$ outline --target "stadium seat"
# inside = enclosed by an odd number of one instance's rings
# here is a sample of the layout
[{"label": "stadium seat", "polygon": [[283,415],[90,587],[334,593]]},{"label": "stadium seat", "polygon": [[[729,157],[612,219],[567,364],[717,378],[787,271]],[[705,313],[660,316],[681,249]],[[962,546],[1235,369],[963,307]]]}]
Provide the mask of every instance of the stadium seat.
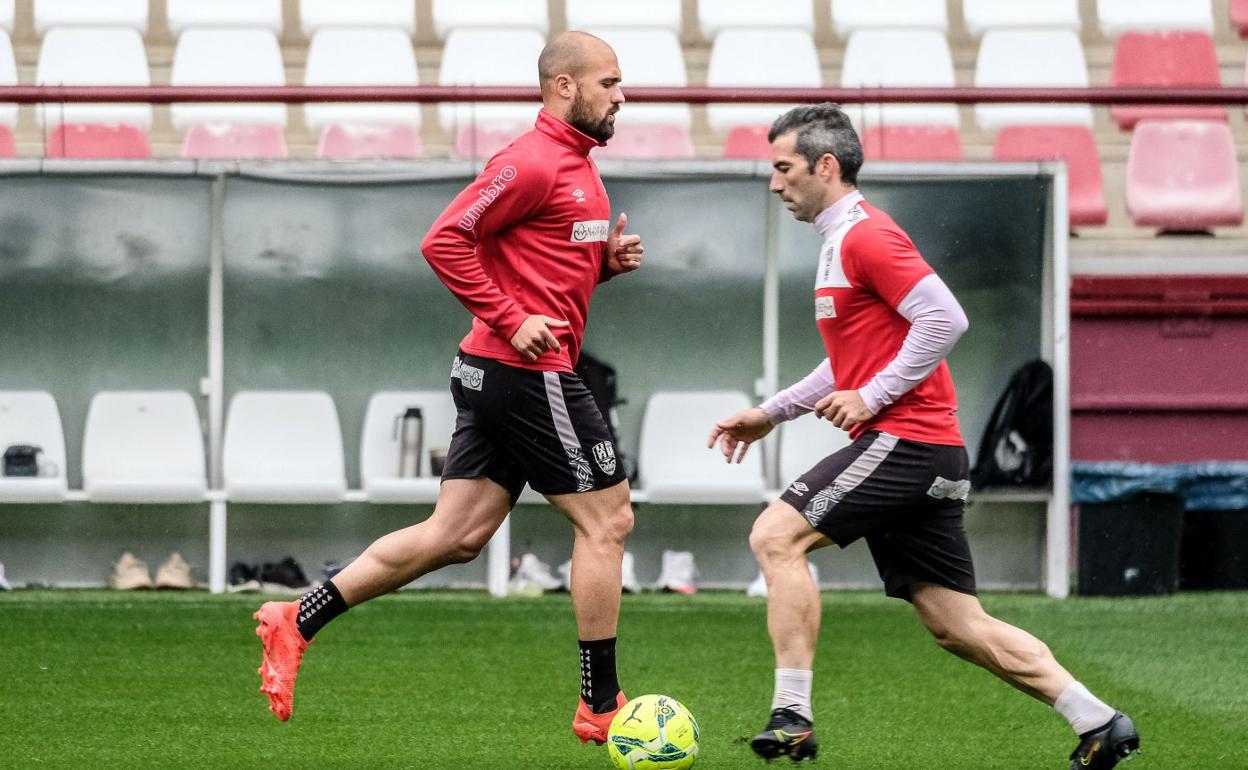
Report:
[{"label": "stadium seat", "polygon": [[1217,121],[1168,121],[1144,120],[1137,124],[1132,135],[1126,174],[1126,203],[1129,214],[1137,225],[1156,227],[1165,231],[1203,231],[1215,226],[1238,226],[1244,219],[1235,146],[1228,123]]},{"label": "stadium seat", "polygon": [[[1038,87],[1043,86],[1088,87],[1089,79],[1082,45],[1077,33],[1071,30],[994,29],[987,32],[981,41],[975,72],[975,85],[981,87]],[[978,104],[975,108],[977,123],[983,129],[993,131],[1007,125],[1049,125],[1072,124],[1092,128],[1093,114],[1090,105],[1030,104],[1018,105]]]},{"label": "stadium seat", "polygon": [[192,397],[183,391],[105,392],[96,394],[91,400],[83,439],[82,462],[83,485],[88,499],[94,502],[130,503],[187,503],[204,502],[207,490],[203,436],[199,415]]},{"label": "stadium seat", "polygon": [[40,391],[0,391],[0,453],[11,446],[22,445],[36,446],[41,449],[39,477],[10,477],[0,474],[0,503],[58,503],[65,499],[67,491],[66,455],[63,429],[56,402],[49,393]]},{"label": "stadium seat", "polygon": [[1229,0],[1229,13],[1231,25],[1237,32],[1241,38],[1248,37],[1248,0]]},{"label": "stadium seat", "polygon": [[757,30],[765,28],[799,30],[809,35],[814,34],[814,21],[813,8],[810,0],[771,0],[763,4],[755,0],[698,0],[697,7],[700,27],[703,37],[712,42],[721,31],[732,29],[747,30]]},{"label": "stadium seat", "polygon": [[[280,86],[285,84],[285,71],[276,37],[268,29],[207,29],[193,28],[185,31],[178,39],[170,81],[172,85],[257,85]],[[183,158],[283,158],[287,155],[284,132],[287,120],[286,106],[280,104],[173,104],[172,111],[173,126],[184,134]]]},{"label": "stadium seat", "polygon": [[901,126],[875,126],[867,128],[862,134],[862,142],[865,160],[896,161],[958,161],[963,159],[963,149],[958,129],[948,126]]},{"label": "stadium seat", "polygon": [[545,38],[549,30],[549,8],[546,0],[475,0],[469,3],[458,0],[432,0],[432,11],[435,31],[439,39],[446,40],[452,31],[473,28],[519,31],[525,29],[535,31]]},{"label": "stadium seat", "polygon": [[14,29],[15,23],[15,0],[0,0],[0,29],[11,35]]},{"label": "stadium seat", "polygon": [[600,28],[664,29],[679,34],[682,28],[682,0],[632,0],[626,3],[605,3],[600,0],[566,0],[567,29],[580,30]]},{"label": "stadium seat", "polygon": [[948,29],[947,0],[888,0],[884,3],[877,0],[831,0],[832,21],[837,34],[844,39],[860,29],[881,28],[917,28],[934,29],[945,33]]},{"label": "stadium seat", "polygon": [[852,443],[847,432],[836,427],[829,421],[816,418],[813,414],[808,414],[782,424],[779,428],[779,459],[780,483],[787,486],[826,457]]},{"label": "stadium seat", "polygon": [[[707,73],[707,86],[818,87],[822,85],[820,65],[813,40],[809,33],[799,30],[767,29],[754,30],[728,29],[718,34],[712,46]],[[716,132],[727,133],[740,126],[769,127],[786,108],[782,105],[743,105],[711,104],[706,108],[711,128]]]},{"label": "stadium seat", "polygon": [[[139,32],[130,28],[52,28],[45,37],[40,52],[35,82],[40,85],[111,85],[144,86],[151,84],[144,44]],[[151,156],[147,133],[152,125],[152,106],[145,104],[68,105],[47,103],[39,105],[36,112],[38,121],[50,137],[46,151],[49,157],[92,158],[146,158]],[[57,131],[60,126],[69,127],[63,131]]]},{"label": "stadium seat", "polygon": [[[501,30],[483,29],[466,29],[449,32],[444,45],[439,78],[439,85],[501,85],[535,87],[537,58],[545,44],[544,36],[532,29]],[[438,108],[441,127],[456,137],[455,152],[462,157],[487,157],[533,126],[539,107],[537,103],[490,104],[460,103],[441,103]]]},{"label": "stadium seat", "polygon": [[[305,72],[305,85],[416,85],[419,81],[416,61],[410,37],[400,28],[331,28],[316,32],[310,44]],[[346,159],[374,157],[418,157],[423,154],[419,134],[421,113],[419,104],[329,104],[307,104],[303,107],[306,126],[322,136],[318,153],[319,157]],[[327,136],[331,129],[334,133],[332,139]]]},{"label": "stadium seat", "polygon": [[1104,225],[1107,220],[1107,209],[1104,193],[1100,157],[1094,138],[1088,127],[1071,125],[1025,126],[1006,126],[997,134],[993,159],[1001,161],[1066,161],[1068,176],[1068,199],[1070,226],[1091,226]]},{"label": "stadium seat", "polygon": [[[594,151],[595,157],[601,159],[648,158],[693,158],[695,153],[691,132],[692,118],[690,107],[683,104],[669,105],[633,104],[625,102],[616,118],[616,134],[607,146]],[[627,83],[634,86],[684,86],[688,83],[682,48],[675,32],[661,29],[605,29],[591,28],[590,32],[607,41],[615,50]]]},{"label": "stadium seat", "polygon": [[[13,132],[17,125],[19,114],[17,104],[0,104],[0,158],[12,158],[16,156],[16,150]],[[18,84],[16,61],[9,33],[0,28],[0,86],[14,86]]]},{"label": "stadium seat", "polygon": [[166,10],[169,28],[176,37],[189,29],[216,28],[258,28],[267,30],[279,36],[283,28],[282,0],[167,0]]},{"label": "stadium seat", "polygon": [[33,11],[36,33],[41,36],[53,28],[74,27],[118,27],[130,28],[141,34],[147,33],[149,7],[148,0],[109,0],[105,2],[98,0],[33,0]]},{"label": "stadium seat", "polygon": [[311,39],[321,29],[354,27],[377,28],[399,28],[411,35],[416,33],[416,5],[410,0],[371,0],[367,2],[344,2],[340,0],[300,0],[300,19],[303,33]]},{"label": "stadium seat", "polygon": [[[430,461],[431,449],[448,449],[456,420],[456,409],[449,391],[414,391],[410,392],[377,392],[370,398],[364,420],[360,451],[361,483],[368,501],[374,503],[428,503],[436,501],[440,482],[439,476],[433,473]],[[408,407],[418,407],[421,411],[422,432],[418,474],[414,477],[400,478],[401,422]]]},{"label": "stadium seat", "polygon": [[1106,37],[1115,38],[1127,32],[1177,31],[1181,30],[1200,31],[1211,35],[1214,30],[1214,19],[1210,0],[1097,0],[1097,10],[1101,30]]},{"label": "stadium seat", "polygon": [[[1212,39],[1202,32],[1141,33],[1129,32],[1120,37],[1115,48],[1110,83],[1115,86],[1221,86],[1218,60]],[[1121,129],[1130,130],[1138,121],[1146,119],[1203,120],[1226,120],[1225,108],[1218,106],[1113,105],[1110,109],[1111,116]]]},{"label": "stadium seat", "polygon": [[730,129],[724,140],[723,155],[724,159],[737,159],[752,160],[769,159],[771,155],[771,147],[768,137],[770,129],[770,125],[746,125]]},{"label": "stadium seat", "polygon": [[1007,28],[1029,28],[1068,29],[1078,33],[1081,28],[1078,0],[1046,0],[1039,2],[1032,0],[963,0],[963,15],[966,28],[973,37],[978,38],[990,29]]},{"label": "stadium seat", "polygon": [[244,391],[233,395],[226,424],[223,451],[223,470],[226,494],[229,502],[280,503],[334,503],[343,500],[346,487],[343,447],[338,415],[333,400],[324,392],[302,391]]},{"label": "stadium seat", "polygon": [[[955,85],[952,56],[945,34],[935,29],[862,29],[850,35],[844,58],[841,82],[843,87],[874,86],[923,86],[946,87]],[[958,127],[960,114],[954,104],[886,105],[847,105],[845,109],[861,132],[873,125],[912,125]]]},{"label": "stadium seat", "polygon": [[751,406],[744,393],[729,391],[690,391],[686,392],[654,392],[647,403],[640,436],[639,465],[641,485],[651,503],[732,504],[753,504],[762,501],[764,492],[762,446],[754,447],[742,464],[728,464],[718,451],[697,449],[704,445],[710,428],[717,420]]}]

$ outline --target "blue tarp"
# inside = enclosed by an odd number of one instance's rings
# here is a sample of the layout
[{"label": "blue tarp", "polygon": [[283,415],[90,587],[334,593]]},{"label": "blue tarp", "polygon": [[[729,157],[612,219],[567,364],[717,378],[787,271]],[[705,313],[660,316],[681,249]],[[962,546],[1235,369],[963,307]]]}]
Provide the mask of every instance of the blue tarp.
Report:
[{"label": "blue tarp", "polygon": [[1186,499],[1186,510],[1203,511],[1248,510],[1248,462],[1211,462],[1188,464],[1160,465],[1124,462],[1074,462],[1072,466],[1071,500],[1076,503],[1094,503],[1116,501],[1144,491],[1176,494]]}]

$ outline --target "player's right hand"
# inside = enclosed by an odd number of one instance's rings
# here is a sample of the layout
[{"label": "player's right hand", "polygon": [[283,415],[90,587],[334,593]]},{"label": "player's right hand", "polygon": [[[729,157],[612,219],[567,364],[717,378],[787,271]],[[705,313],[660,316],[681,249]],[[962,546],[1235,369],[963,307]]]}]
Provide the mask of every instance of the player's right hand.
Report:
[{"label": "player's right hand", "polygon": [[710,435],[707,446],[712,449],[718,441],[727,463],[741,463],[746,455],[751,444],[767,435],[774,427],[766,413],[759,406],[742,411],[716,423]]},{"label": "player's right hand", "polygon": [[533,361],[549,350],[556,352],[561,352],[561,345],[549,327],[568,327],[570,322],[542,315],[530,315],[525,320],[515,334],[511,337],[510,343],[526,360]]}]

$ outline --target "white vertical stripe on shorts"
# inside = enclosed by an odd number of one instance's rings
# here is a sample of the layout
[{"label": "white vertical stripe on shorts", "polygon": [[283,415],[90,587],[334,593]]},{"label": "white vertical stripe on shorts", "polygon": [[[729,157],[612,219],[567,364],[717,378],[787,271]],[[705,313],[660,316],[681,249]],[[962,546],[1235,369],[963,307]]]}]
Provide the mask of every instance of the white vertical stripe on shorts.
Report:
[{"label": "white vertical stripe on shorts", "polygon": [[543,372],[543,378],[554,425],[577,481],[577,492],[585,492],[593,489],[593,475],[575,432],[562,390],[560,378],[557,372]]},{"label": "white vertical stripe on shorts", "polygon": [[849,494],[863,483],[884,461],[896,446],[898,437],[885,433],[880,433],[870,445],[834,479],[832,483],[812,497],[801,512],[813,528],[817,527],[824,517]]}]

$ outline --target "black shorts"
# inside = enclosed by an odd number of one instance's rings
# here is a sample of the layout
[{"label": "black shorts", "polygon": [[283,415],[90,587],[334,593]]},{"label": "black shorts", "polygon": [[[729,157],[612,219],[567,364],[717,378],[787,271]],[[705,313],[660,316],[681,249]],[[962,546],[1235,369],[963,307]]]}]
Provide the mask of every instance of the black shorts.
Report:
[{"label": "black shorts", "polygon": [[889,596],[910,600],[910,585],[927,581],[975,596],[976,588],[973,565],[963,523],[963,509],[970,486],[966,448],[915,442],[870,430],[849,446],[825,458],[789,486],[780,499],[797,509],[814,528],[843,548],[864,536]]},{"label": "black shorts", "polygon": [[607,425],[587,387],[575,373],[531,371],[459,351],[452,368],[450,388],[457,410],[456,423],[441,479],[489,478],[509,491],[513,506],[526,483],[541,494],[554,495],[606,489],[626,479]]}]

